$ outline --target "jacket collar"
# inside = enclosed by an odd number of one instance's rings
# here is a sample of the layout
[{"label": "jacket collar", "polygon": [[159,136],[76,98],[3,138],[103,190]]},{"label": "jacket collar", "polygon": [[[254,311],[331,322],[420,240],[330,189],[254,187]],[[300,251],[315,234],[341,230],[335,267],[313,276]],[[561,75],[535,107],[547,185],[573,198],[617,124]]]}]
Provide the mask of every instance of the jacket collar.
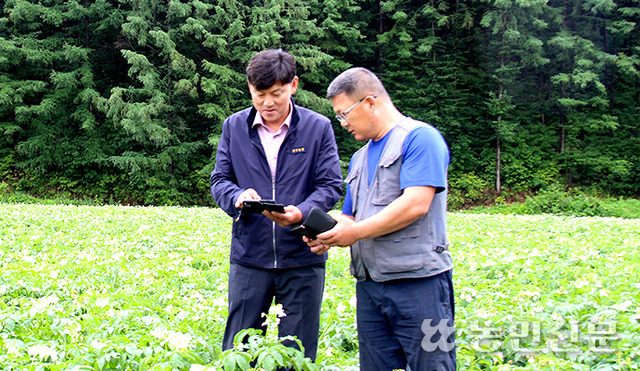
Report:
[{"label": "jacket collar", "polygon": [[[291,122],[289,126],[289,132],[295,129],[299,120],[299,114],[296,105],[292,97],[290,101],[292,109],[291,118]],[[256,113],[257,115],[257,110],[252,106],[246,122],[249,131],[254,130],[253,125],[255,118]]]}]

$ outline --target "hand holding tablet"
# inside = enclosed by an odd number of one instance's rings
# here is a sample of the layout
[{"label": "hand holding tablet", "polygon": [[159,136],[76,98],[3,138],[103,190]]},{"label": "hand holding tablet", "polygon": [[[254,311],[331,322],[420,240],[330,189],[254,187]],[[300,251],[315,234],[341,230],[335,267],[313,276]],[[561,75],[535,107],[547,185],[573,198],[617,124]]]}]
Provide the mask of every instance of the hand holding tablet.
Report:
[{"label": "hand holding tablet", "polygon": [[270,212],[274,212],[285,213],[284,205],[277,203],[273,200],[244,200],[243,205],[242,212],[249,214],[259,214],[266,210]]},{"label": "hand holding tablet", "polygon": [[291,230],[310,239],[316,239],[318,234],[329,230],[334,227],[337,223],[331,216],[319,208],[314,206],[309,213],[302,224],[296,226]]}]

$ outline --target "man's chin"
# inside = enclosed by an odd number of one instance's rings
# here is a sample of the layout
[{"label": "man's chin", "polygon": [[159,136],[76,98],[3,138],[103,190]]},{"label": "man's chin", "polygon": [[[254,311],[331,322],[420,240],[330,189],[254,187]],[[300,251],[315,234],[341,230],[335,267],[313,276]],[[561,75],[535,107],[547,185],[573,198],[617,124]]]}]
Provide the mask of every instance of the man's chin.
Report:
[{"label": "man's chin", "polygon": [[264,110],[261,114],[262,117],[265,122],[273,122],[277,121],[280,117],[280,116],[277,111],[264,112]]}]

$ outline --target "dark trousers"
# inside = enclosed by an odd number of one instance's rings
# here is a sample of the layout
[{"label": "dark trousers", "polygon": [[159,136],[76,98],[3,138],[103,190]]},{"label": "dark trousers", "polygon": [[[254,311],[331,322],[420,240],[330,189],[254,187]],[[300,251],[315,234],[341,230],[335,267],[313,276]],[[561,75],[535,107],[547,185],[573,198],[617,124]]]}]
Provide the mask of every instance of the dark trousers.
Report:
[{"label": "dark trousers", "polygon": [[385,371],[410,367],[411,371],[432,370],[456,370],[453,324],[454,310],[452,272],[448,271],[432,277],[416,279],[406,279],[380,283],[372,281],[358,282],[356,286],[357,308],[357,319],[360,353],[360,369],[364,371]]},{"label": "dark trousers", "polygon": [[[305,349],[305,356],[315,361],[318,341],[321,303],[324,288],[325,272],[324,265],[287,269],[270,270],[253,268],[232,263],[229,270],[228,311],[228,317],[223,342],[223,350],[232,348],[235,335],[243,329],[252,328],[260,329],[266,332],[266,328],[263,324],[265,320],[261,315],[268,312],[273,300],[278,304],[282,304],[286,316],[280,318],[278,333],[280,337],[291,335],[296,336],[302,343]],[[294,342],[285,342],[285,345],[297,347]]]}]

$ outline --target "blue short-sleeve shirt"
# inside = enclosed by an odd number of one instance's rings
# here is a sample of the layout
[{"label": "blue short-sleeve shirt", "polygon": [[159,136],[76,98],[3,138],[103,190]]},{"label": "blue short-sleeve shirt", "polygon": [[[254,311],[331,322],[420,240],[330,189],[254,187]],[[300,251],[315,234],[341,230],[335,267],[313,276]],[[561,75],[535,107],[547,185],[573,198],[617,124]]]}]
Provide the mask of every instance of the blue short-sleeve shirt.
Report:
[{"label": "blue short-sleeve shirt", "polygon": [[[430,126],[420,126],[413,129],[408,135],[403,146],[402,157],[403,162],[400,172],[400,185],[402,189],[414,186],[428,186],[436,188],[436,193],[442,192],[447,186],[447,170],[450,160],[449,150],[444,139],[438,130]],[[389,137],[391,131],[378,141],[370,140],[367,159],[368,173],[368,185],[373,181],[378,162]],[[352,201],[349,187],[347,187],[342,213],[351,216]],[[351,171],[351,162],[349,168]]]}]

